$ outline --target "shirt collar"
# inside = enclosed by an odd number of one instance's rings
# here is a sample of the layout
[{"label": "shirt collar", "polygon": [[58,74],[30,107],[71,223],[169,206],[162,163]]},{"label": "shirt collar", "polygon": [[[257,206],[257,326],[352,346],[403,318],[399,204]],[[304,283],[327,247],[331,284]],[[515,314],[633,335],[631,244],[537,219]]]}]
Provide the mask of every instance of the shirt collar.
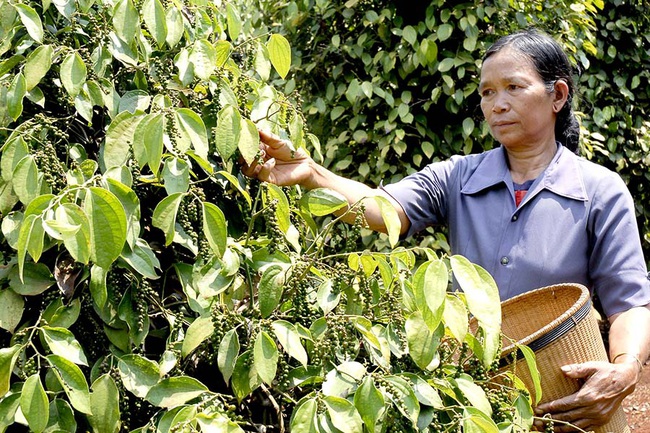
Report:
[{"label": "shirt collar", "polygon": [[[553,159],[542,175],[541,181],[536,183],[539,187],[547,189],[561,196],[581,201],[587,201],[588,197],[581,172],[578,165],[579,157],[558,142],[558,149]],[[501,146],[497,149],[486,152],[484,157],[462,188],[462,194],[474,194],[500,183],[510,184],[512,180],[506,161],[505,147]]]}]

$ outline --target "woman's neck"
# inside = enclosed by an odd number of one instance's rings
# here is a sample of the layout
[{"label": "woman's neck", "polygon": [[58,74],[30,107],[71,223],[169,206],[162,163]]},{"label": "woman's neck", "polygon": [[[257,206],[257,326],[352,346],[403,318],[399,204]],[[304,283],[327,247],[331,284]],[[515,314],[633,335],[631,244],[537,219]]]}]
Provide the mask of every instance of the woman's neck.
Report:
[{"label": "woman's neck", "polygon": [[529,180],[535,179],[543,172],[553,159],[557,151],[557,146],[554,141],[553,144],[540,147],[530,148],[523,150],[516,150],[506,149],[509,168],[513,182],[521,184]]}]

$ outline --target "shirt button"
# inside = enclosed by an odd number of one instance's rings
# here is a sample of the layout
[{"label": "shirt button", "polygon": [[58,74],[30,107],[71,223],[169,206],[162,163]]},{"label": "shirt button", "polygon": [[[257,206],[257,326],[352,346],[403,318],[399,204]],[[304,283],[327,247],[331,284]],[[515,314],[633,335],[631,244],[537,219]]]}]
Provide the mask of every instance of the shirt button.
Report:
[{"label": "shirt button", "polygon": [[518,215],[516,214],[514,215],[513,215],[511,219],[513,222],[518,220]]},{"label": "shirt button", "polygon": [[505,256],[500,259],[500,263],[505,266],[505,265],[509,264],[509,258],[506,256]]}]

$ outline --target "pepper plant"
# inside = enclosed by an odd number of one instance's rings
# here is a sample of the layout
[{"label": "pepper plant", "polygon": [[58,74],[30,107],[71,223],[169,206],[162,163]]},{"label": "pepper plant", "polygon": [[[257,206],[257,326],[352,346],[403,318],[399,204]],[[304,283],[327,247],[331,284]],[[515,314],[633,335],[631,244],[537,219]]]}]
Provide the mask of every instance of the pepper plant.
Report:
[{"label": "pepper plant", "polygon": [[[0,430],[24,425],[34,432],[86,431],[101,432],[238,432],[249,431],[336,432],[439,431],[492,432],[527,431],[532,424],[531,397],[523,383],[507,368],[499,367],[500,313],[497,287],[485,271],[460,256],[439,256],[428,248],[396,248],[381,252],[355,250],[363,218],[346,227],[335,214],[363,210],[364,201],[349,207],[336,193],[323,189],[307,191],[264,184],[240,176],[240,161],[252,162],[259,157],[259,128],[290,138],[295,146],[318,151],[320,142],[306,127],[298,95],[278,90],[292,63],[289,42],[280,34],[258,32],[242,12],[253,6],[245,2],[97,0],[0,1],[0,209],[2,229],[0,283]],[[378,198],[395,248],[399,224],[389,205]],[[522,347],[528,367],[535,372],[533,353]],[[447,291],[452,277],[462,291]]]}]

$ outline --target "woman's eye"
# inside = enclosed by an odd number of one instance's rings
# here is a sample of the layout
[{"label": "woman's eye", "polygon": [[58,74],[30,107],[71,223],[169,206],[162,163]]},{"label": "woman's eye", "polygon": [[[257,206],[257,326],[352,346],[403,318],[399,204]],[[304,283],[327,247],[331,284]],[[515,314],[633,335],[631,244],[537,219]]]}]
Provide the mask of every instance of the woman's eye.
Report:
[{"label": "woman's eye", "polygon": [[509,86],[508,84],[508,90],[515,90],[519,89],[519,86],[514,84],[510,84]]},{"label": "woman's eye", "polygon": [[489,89],[484,89],[486,90],[482,90],[480,94],[481,94],[482,97],[487,97],[493,94],[494,93],[493,90]]}]

